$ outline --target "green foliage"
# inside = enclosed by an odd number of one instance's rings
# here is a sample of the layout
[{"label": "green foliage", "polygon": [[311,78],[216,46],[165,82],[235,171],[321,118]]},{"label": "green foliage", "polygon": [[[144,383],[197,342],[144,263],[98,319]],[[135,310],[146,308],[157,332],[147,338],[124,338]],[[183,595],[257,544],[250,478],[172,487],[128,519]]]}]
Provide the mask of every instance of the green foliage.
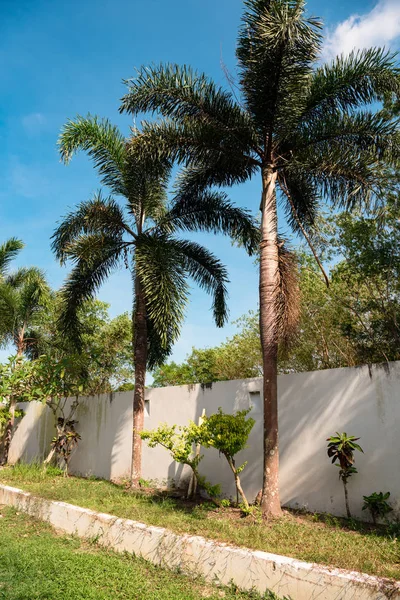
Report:
[{"label": "green foliage", "polygon": [[141,438],[146,441],[149,447],[153,448],[159,445],[163,447],[169,451],[173,460],[179,463],[188,465],[192,470],[198,486],[209,494],[210,497],[214,498],[220,494],[220,485],[212,486],[204,477],[199,474],[198,468],[203,456],[199,453],[193,451],[193,446],[199,444],[201,440],[202,431],[200,427],[191,421],[188,426],[177,428],[176,424],[169,427],[166,423],[160,424],[158,428],[152,431],[143,430],[140,434]]},{"label": "green foliage", "polygon": [[197,439],[195,434],[196,428],[195,424],[191,423],[188,427],[181,427],[177,430],[176,425],[169,426],[163,422],[156,430],[150,431],[141,431],[141,438],[146,441],[149,447],[153,448],[160,445],[167,449],[176,462],[196,467],[200,461],[202,457],[192,457],[192,448]]},{"label": "green foliage", "polygon": [[245,448],[248,440],[248,437],[255,423],[254,419],[250,418],[246,418],[251,409],[239,411],[232,415],[224,413],[220,407],[217,412],[209,417],[205,416],[200,427],[200,442],[205,448],[210,447],[214,448],[224,455],[234,475],[237,491],[237,495],[242,497],[244,506],[247,511],[249,505],[241,485],[239,476],[247,464],[246,462],[239,466],[236,466],[235,458],[236,454]]},{"label": "green foliage", "polygon": [[357,450],[363,452],[362,448],[355,442],[359,439],[353,436],[349,436],[345,433],[338,433],[337,431],[336,436],[332,436],[326,440],[330,443],[328,443],[328,457],[332,458],[332,464],[339,460],[340,476],[342,479],[346,479],[355,473],[358,473],[354,466],[354,451]]},{"label": "green foliage", "polygon": [[259,332],[259,318],[257,313],[250,312],[235,323],[240,328],[239,332],[218,347],[201,349],[194,348],[185,361],[179,365],[173,362],[161,366],[154,371],[153,387],[161,387],[169,385],[180,385],[198,383],[210,383],[218,381],[262,376],[262,359]]},{"label": "green foliage", "polygon": [[84,303],[79,311],[82,347],[81,351],[78,355],[73,341],[58,328],[58,322],[62,308],[62,302],[59,294],[56,294],[44,321],[41,325],[41,334],[35,345],[28,354],[30,358],[36,358],[42,355],[46,355],[56,361],[65,359],[70,362],[74,361],[79,363],[81,371],[86,373],[83,394],[88,395],[95,395],[112,391],[124,383],[129,384],[134,379],[132,337],[132,324],[130,315],[126,312],[110,320],[108,312],[109,304],[96,300],[89,300]]},{"label": "green foliage", "polygon": [[[213,447],[231,460],[235,455],[246,447],[249,435],[255,423],[254,418],[246,418],[251,409],[238,411],[234,414],[225,414],[220,407],[218,412],[208,417],[204,417],[201,427],[201,444],[205,447]],[[237,467],[237,473],[241,472],[245,466]]]},{"label": "green foliage", "polygon": [[384,518],[387,514],[393,510],[387,501],[390,496],[390,492],[383,493],[381,492],[375,492],[368,496],[363,496],[364,504],[361,510],[369,510],[371,514],[374,525],[378,518]]},{"label": "green foliage", "polygon": [[14,356],[9,358],[7,362],[0,365],[0,401],[9,409],[10,403],[14,402],[28,402],[34,400],[40,400],[44,398],[46,394],[37,384],[37,363],[28,361],[21,357]]}]

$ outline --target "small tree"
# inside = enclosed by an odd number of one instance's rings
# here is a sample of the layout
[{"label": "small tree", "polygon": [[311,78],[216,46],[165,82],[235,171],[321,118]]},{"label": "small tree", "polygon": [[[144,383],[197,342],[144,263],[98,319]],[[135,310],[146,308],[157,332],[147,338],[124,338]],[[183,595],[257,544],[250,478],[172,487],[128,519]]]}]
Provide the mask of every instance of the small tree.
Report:
[{"label": "small tree", "polygon": [[246,418],[251,409],[239,411],[232,415],[223,413],[220,407],[218,412],[208,417],[204,417],[203,423],[200,427],[201,433],[200,439],[203,446],[216,448],[220,453],[224,455],[233,473],[237,492],[237,502],[240,494],[245,509],[249,509],[249,504],[241,485],[240,478],[240,474],[246,466],[247,461],[240,466],[236,466],[235,455],[246,447],[249,435],[255,423],[253,418]]},{"label": "small tree", "polygon": [[145,430],[141,432],[141,438],[146,441],[149,447],[153,448],[159,445],[163,447],[169,451],[174,461],[189,466],[193,473],[197,485],[192,486],[193,494],[197,486],[207,492],[211,498],[215,498],[220,492],[219,486],[211,486],[199,473],[198,466],[203,456],[193,451],[193,446],[201,443],[201,428],[191,421],[188,426],[177,428],[176,424],[169,427],[166,423],[162,423],[157,429],[150,431]]},{"label": "small tree", "polygon": [[355,461],[354,456],[354,451],[357,450],[363,452],[362,448],[355,442],[360,439],[353,436],[349,436],[345,433],[340,433],[336,432],[336,436],[333,436],[327,439],[328,443],[327,455],[332,459],[332,465],[338,460],[340,464],[336,465],[340,468],[339,477],[342,480],[344,488],[347,517],[351,519],[351,515],[348,497],[347,482],[350,476],[357,473],[357,469],[353,466]]},{"label": "small tree", "polygon": [[[43,355],[37,362],[36,375],[36,385],[42,399],[53,413],[57,434],[52,440],[50,452],[44,462],[48,465],[56,457],[58,466],[64,467],[67,476],[71,456],[81,438],[74,428],[77,422],[73,418],[80,403],[80,395],[84,390],[86,382],[86,375],[79,358],[73,356],[59,360],[54,359]],[[75,397],[72,402],[68,404],[68,398]]]},{"label": "small tree", "polygon": [[9,358],[7,363],[0,365],[0,408],[0,428],[4,430],[2,436],[1,443],[0,464],[6,464],[12,439],[15,418],[22,415],[22,411],[17,411],[17,403],[41,399],[41,390],[36,388],[35,381],[35,371],[38,363],[27,361],[20,356],[14,356]]}]

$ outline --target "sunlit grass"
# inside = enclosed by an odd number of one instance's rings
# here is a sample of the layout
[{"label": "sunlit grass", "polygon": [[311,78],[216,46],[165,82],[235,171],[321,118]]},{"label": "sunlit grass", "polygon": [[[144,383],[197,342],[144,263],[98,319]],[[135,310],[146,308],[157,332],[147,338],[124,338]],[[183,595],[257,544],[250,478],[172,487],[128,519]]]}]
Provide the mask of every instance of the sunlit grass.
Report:
[{"label": "sunlit grass", "polygon": [[153,525],[166,527],[176,532],[202,535],[219,541],[294,557],[303,560],[393,578],[400,579],[400,543],[397,537],[384,529],[374,529],[360,522],[350,522],[332,517],[323,518],[317,515],[305,515],[286,512],[282,519],[266,524],[262,523],[258,513],[242,518],[235,510],[217,509],[208,503],[194,507],[164,495],[135,492],[107,481],[62,476],[57,470],[33,466],[19,465],[0,471],[0,480],[46,498],[59,500]]},{"label": "sunlit grass", "polygon": [[[0,597],[9,600],[137,600],[202,600],[206,598],[213,600],[223,598],[227,600],[255,600],[260,598],[259,594],[241,592],[237,590],[217,587],[171,572],[153,566],[149,563],[126,554],[120,555],[70,536],[59,536],[47,524],[19,513],[8,507],[0,507]],[[264,599],[279,600],[274,594],[266,594]]]}]

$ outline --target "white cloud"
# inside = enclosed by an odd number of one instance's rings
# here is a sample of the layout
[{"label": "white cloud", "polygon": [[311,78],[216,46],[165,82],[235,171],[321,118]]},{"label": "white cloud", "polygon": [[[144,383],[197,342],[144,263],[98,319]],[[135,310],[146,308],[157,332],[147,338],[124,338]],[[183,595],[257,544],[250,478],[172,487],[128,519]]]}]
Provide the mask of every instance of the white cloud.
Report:
[{"label": "white cloud", "polygon": [[22,118],[22,124],[26,132],[30,134],[35,134],[39,132],[43,127],[46,123],[46,117],[41,113],[32,113],[27,115]]},{"label": "white cloud", "polygon": [[362,15],[356,14],[351,15],[348,19],[338,24],[335,29],[329,32],[325,44],[323,52],[323,59],[328,60],[341,53],[347,54],[354,49],[362,49],[376,46],[383,47],[389,47],[400,35],[400,0],[381,0],[370,12]]}]

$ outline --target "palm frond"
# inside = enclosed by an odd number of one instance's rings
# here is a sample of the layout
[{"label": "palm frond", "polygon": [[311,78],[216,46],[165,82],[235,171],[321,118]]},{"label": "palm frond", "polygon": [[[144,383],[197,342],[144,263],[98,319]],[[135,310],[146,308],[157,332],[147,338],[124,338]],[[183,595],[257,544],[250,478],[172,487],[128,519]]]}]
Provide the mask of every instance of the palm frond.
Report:
[{"label": "palm frond", "polygon": [[117,240],[113,237],[95,233],[80,236],[69,246],[69,256],[75,264],[64,285],[61,290],[60,296],[61,300],[61,308],[58,323],[59,329],[75,344],[78,350],[81,346],[81,324],[79,318],[79,310],[86,301],[94,298],[95,294],[107,278],[118,266],[120,262],[124,257],[127,247],[120,239]]},{"label": "palm frond", "polygon": [[219,87],[203,73],[198,73],[187,66],[181,66],[174,64],[161,64],[154,66],[141,68],[135,78],[126,81],[128,92],[122,99],[120,111],[135,114],[142,112],[157,112],[166,117],[182,123],[188,120],[208,125],[214,132],[218,131],[223,132],[229,137],[236,137],[237,143],[251,145],[256,142],[251,120],[248,114],[239,107],[231,93]]},{"label": "palm frond", "polygon": [[18,239],[13,237],[8,240],[0,245],[0,278],[5,277],[6,273],[11,262],[18,254],[19,252],[24,246],[23,242]]},{"label": "palm frond", "polygon": [[188,299],[189,288],[186,280],[184,266],[182,258],[172,245],[166,235],[156,235],[142,234],[138,239],[135,250],[135,276],[139,281],[145,297],[147,317],[150,322],[150,327],[153,337],[157,337],[162,348],[167,350],[178,337]]},{"label": "palm frond", "polygon": [[57,260],[64,264],[68,257],[70,245],[82,234],[99,234],[114,237],[120,241],[125,231],[133,236],[135,235],[126,222],[122,211],[118,204],[114,201],[112,197],[103,198],[101,192],[98,192],[93,199],[80,204],[78,208],[64,217],[61,223],[52,235],[52,249],[56,256]]},{"label": "palm frond", "polygon": [[229,281],[227,271],[223,264],[212,253],[202,246],[197,243],[185,240],[180,240],[172,238],[167,242],[180,254],[186,272],[198,285],[213,297],[213,313],[215,322],[218,327],[223,327],[228,318],[229,312],[227,306],[227,290],[226,286]]},{"label": "palm frond", "polygon": [[[361,152],[355,153],[352,147],[338,146],[332,145],[320,152],[315,148],[307,154],[303,152],[301,167],[306,170],[309,179],[321,195],[329,198],[333,206],[349,210],[362,207],[370,209],[384,200],[387,190],[387,185],[391,178],[391,170],[386,164],[380,161],[372,152]],[[296,170],[297,165],[294,161],[292,167]]]},{"label": "palm frond", "polygon": [[18,291],[14,288],[6,283],[2,282],[0,285],[0,346],[5,346],[8,342],[13,341],[14,332],[17,322],[19,312],[20,302]]},{"label": "palm frond", "polygon": [[69,120],[63,128],[58,140],[58,145],[61,158],[67,164],[74,154],[81,150],[87,152],[88,156],[93,159],[94,165],[100,175],[102,183],[110,188],[114,193],[126,195],[126,186],[124,181],[126,166],[126,152],[125,139],[116,126],[112,125],[108,119],[100,119],[96,116],[83,117],[78,115],[74,120]]},{"label": "palm frond", "polygon": [[372,48],[353,52],[347,56],[341,55],[337,57],[329,64],[325,64],[314,71],[307,100],[301,120],[309,121],[314,118],[326,118],[336,110],[347,112],[352,109],[382,101],[387,94],[400,96],[400,70],[396,63],[396,55],[382,48]]},{"label": "palm frond", "polygon": [[259,228],[249,212],[232,204],[225,193],[208,190],[190,194],[180,194],[179,189],[170,209],[161,221],[157,224],[159,229],[173,233],[180,231],[203,231],[226,234],[245,247],[249,254],[253,254],[258,248],[260,239]]},{"label": "palm frond", "polygon": [[301,156],[302,151],[312,147],[322,154],[332,146],[352,148],[354,153],[369,151],[375,155],[377,159],[393,165],[399,157],[400,144],[397,133],[399,129],[400,119],[391,119],[384,110],[375,112],[359,110],[350,114],[337,111],[322,119],[315,119],[300,127],[296,132],[291,132],[291,139],[287,144],[289,152],[293,152],[297,156]]}]

